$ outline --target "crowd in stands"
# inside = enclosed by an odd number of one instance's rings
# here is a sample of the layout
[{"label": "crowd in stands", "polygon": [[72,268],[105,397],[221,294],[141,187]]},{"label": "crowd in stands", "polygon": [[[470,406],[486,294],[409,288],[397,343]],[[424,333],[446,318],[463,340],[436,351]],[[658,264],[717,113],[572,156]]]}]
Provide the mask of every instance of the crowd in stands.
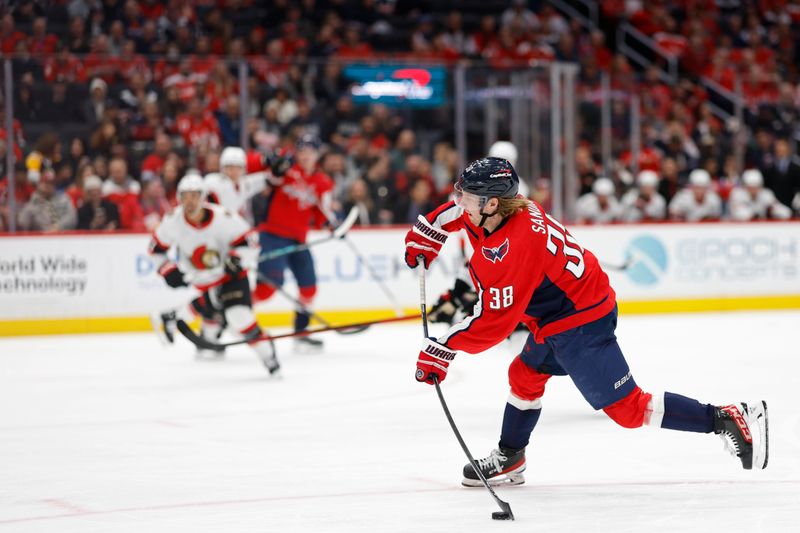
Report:
[{"label": "crowd in stands", "polygon": [[[706,190],[719,197],[719,206],[701,219],[750,218],[784,218],[800,211],[800,167],[794,157],[800,93],[796,63],[800,9],[793,2],[716,0],[662,2],[603,0],[601,26],[586,29],[545,1],[478,2],[381,0],[319,0],[258,2],[254,0],[22,0],[5,4],[0,19],[0,51],[13,55],[14,115],[12,131],[0,133],[0,232],[8,228],[8,181],[13,180],[20,229],[36,231],[75,229],[149,231],[175,204],[176,183],[190,168],[206,173],[219,171],[219,151],[244,139],[258,152],[291,152],[293,141],[306,131],[320,136],[325,145],[321,166],[336,182],[336,204],[343,210],[358,204],[361,224],[405,224],[446,197],[459,170],[450,114],[433,112],[414,113],[383,105],[355,106],[342,70],[346,63],[378,58],[451,64],[469,62],[503,70],[537,62],[572,61],[579,64],[580,140],[575,159],[582,195],[575,216],[583,221],[692,220],[672,205],[681,190]],[[639,72],[614,46],[614,28],[624,20],[631,23],[680,60],[681,76],[675,84],[663,81],[658,63]],[[707,78],[728,90],[742,89],[747,107],[745,124],[721,120],[714,113],[702,79]],[[630,151],[630,96],[636,94],[641,102],[642,148],[635,162]],[[753,197],[770,190],[781,207],[744,210],[733,207],[739,190],[749,190]],[[611,132],[600,131],[600,91],[602,76],[608,74],[614,94]],[[642,204],[641,188],[663,197],[664,210],[635,212],[623,205]],[[615,165],[602,170],[599,139],[610,134]],[[548,206],[547,176],[531,183],[531,196]],[[6,152],[13,149],[18,163],[14,169],[6,168]],[[598,218],[589,215],[619,201],[621,206]],[[744,169],[757,169],[760,177],[744,182]],[[240,77],[239,62],[247,63],[246,76]],[[0,129],[7,122],[0,106]]]}]

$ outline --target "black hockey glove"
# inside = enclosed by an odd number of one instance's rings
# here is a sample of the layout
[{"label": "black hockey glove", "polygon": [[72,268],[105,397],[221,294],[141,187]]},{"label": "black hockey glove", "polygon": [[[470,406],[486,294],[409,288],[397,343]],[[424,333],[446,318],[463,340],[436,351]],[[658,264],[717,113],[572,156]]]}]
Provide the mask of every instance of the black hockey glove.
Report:
[{"label": "black hockey glove", "polygon": [[433,322],[439,322],[452,324],[457,311],[461,311],[465,315],[471,315],[477,300],[477,294],[467,282],[461,279],[457,279],[453,288],[447,292],[441,295],[439,299],[428,314],[428,318]]},{"label": "black hockey glove", "polygon": [[284,176],[294,163],[293,158],[281,156],[275,154],[265,158],[265,163],[270,169],[273,176],[277,178]]},{"label": "black hockey glove", "polygon": [[224,268],[224,272],[232,278],[237,279],[241,276],[245,269],[243,267],[241,263],[241,259],[237,256],[230,255],[225,259]]},{"label": "black hockey glove", "polygon": [[168,262],[159,268],[159,273],[165,280],[169,287],[176,288],[188,286],[184,279],[184,275],[177,267],[176,263]]}]

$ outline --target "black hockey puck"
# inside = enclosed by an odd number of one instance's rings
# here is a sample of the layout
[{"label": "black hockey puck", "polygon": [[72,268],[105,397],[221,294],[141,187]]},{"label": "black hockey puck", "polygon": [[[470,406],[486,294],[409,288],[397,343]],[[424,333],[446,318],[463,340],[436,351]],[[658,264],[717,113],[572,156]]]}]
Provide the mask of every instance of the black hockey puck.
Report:
[{"label": "black hockey puck", "polygon": [[512,520],[512,517],[510,513],[506,512],[498,511],[500,512],[493,512],[492,515],[492,519],[495,520]]}]

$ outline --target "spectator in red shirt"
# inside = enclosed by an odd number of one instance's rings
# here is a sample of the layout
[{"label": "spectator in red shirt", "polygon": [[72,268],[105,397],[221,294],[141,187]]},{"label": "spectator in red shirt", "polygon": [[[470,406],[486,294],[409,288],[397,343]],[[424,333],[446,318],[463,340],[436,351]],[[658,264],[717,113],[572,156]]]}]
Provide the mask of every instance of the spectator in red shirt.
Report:
[{"label": "spectator in red shirt", "polygon": [[364,59],[368,58],[373,54],[372,47],[367,43],[363,41],[361,37],[359,25],[355,23],[349,23],[345,29],[344,34],[343,41],[335,53],[337,57],[345,59]]},{"label": "spectator in red shirt", "polygon": [[56,50],[58,39],[55,35],[47,33],[47,19],[44,17],[37,17],[34,21],[32,27],[32,34],[28,40],[28,48],[31,53],[39,55],[39,54],[48,55],[53,54]]},{"label": "spectator in red shirt", "polygon": [[87,74],[91,78],[99,77],[107,83],[113,83],[116,77],[118,65],[116,59],[109,55],[109,45],[107,36],[103,34],[99,34],[92,39],[91,52],[84,59],[84,64]]},{"label": "spectator in red shirt", "polygon": [[121,229],[141,231],[146,230],[143,211],[139,201],[140,185],[128,175],[128,169],[127,162],[120,158],[113,158],[109,164],[109,177],[103,184],[102,192],[104,197],[116,205],[119,212]]},{"label": "spectator in red shirt", "polygon": [[497,41],[496,21],[494,15],[485,15],[481,18],[479,30],[471,34],[466,44],[465,51],[468,55],[478,57],[482,56],[487,47],[493,46]]},{"label": "spectator in red shirt", "polygon": [[176,121],[177,130],[182,136],[187,146],[191,148],[197,148],[202,145],[207,148],[214,149],[220,147],[220,136],[217,122],[212,113],[204,108],[202,103],[199,98],[194,98],[189,102],[187,112],[179,115]]},{"label": "spectator in red shirt", "polygon": [[45,80],[50,83],[58,82],[73,83],[85,83],[88,78],[82,62],[76,57],[72,55],[64,43],[58,43],[56,54],[47,58],[44,63],[43,72]]},{"label": "spectator in red shirt", "polygon": [[26,36],[24,33],[15,29],[15,23],[13,15],[10,13],[6,13],[0,21],[0,50],[5,54],[13,54],[15,51],[17,42],[25,40]]},{"label": "spectator in red shirt", "polygon": [[172,149],[172,139],[163,131],[156,134],[154,146],[154,151],[147,156],[143,161],[141,167],[141,175],[142,181],[149,181],[160,176],[165,162]]}]

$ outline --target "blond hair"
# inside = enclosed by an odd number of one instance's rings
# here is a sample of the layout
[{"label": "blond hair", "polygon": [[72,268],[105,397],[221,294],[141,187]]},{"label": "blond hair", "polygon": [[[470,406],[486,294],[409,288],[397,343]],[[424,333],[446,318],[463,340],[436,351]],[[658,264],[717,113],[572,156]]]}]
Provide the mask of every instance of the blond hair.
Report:
[{"label": "blond hair", "polygon": [[513,198],[498,198],[499,204],[496,213],[497,214],[504,218],[510,216],[528,208],[531,200],[521,197],[517,197]]}]

